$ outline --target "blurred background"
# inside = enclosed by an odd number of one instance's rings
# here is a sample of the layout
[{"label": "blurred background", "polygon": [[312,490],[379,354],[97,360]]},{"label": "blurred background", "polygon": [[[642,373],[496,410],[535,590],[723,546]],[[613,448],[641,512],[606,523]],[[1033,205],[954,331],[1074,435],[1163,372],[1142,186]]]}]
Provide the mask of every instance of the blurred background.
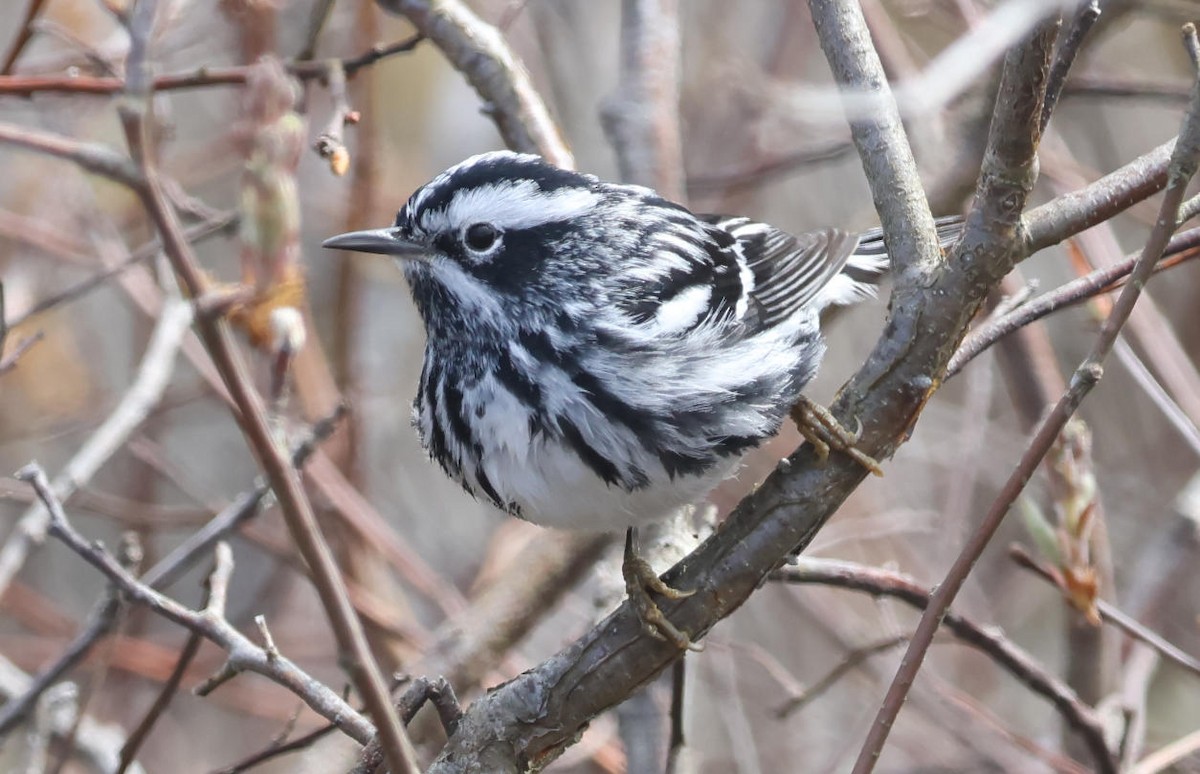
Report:
[{"label": "blurred background", "polygon": [[[308,147],[335,114],[330,92],[319,80],[306,80],[299,106],[308,126],[296,173],[310,336],[295,366],[285,421],[297,429],[348,401],[351,415],[324,447],[326,487],[312,495],[384,668],[404,672],[457,609],[504,573],[520,550],[550,537],[472,500],[426,459],[408,422],[424,337],[401,274],[387,261],[320,250],[321,240],[340,231],[386,225],[412,190],[453,162],[502,145],[483,104],[429,42],[356,72],[347,99],[362,120],[345,130],[351,165],[342,177]],[[1103,596],[1190,653],[1200,653],[1196,536],[1200,496],[1183,497],[1200,461],[1200,265],[1186,263],[1154,279],[1103,380],[1079,413],[1086,426],[1051,478],[1037,478],[959,597],[955,609],[1006,636],[1095,705],[1117,738],[1131,716],[1142,724],[1129,741],[1146,753],[1197,729],[1200,675],[1149,658],[1126,639],[1090,626],[1053,586],[1013,564],[1005,549],[1013,540],[1062,570],[1068,561],[1029,534],[1053,529],[1071,495],[1086,499],[1094,531],[1083,539]],[[61,161],[0,145],[0,266],[10,330],[6,352],[27,335],[43,336],[0,381],[0,472],[38,459],[53,476],[76,455],[133,384],[171,280],[154,258],[125,270],[91,291],[24,319],[36,304],[120,263],[153,236],[140,204],[128,191]],[[842,116],[812,106],[811,89],[831,83],[805,4],[786,0],[681,2],[681,124],[688,202],[697,211],[745,214],[793,231],[876,225],[867,187]],[[840,589],[770,583],[708,637],[706,652],[688,656],[687,770],[701,772],[831,772],[848,771],[917,618],[902,602]],[[903,571],[927,587],[936,584],[1015,463],[1041,405],[1029,397],[1071,371],[1089,346],[1104,306],[1093,303],[1055,314],[1020,347],[986,352],[940,390],[882,479],[869,478],[820,534],[808,553]],[[67,503],[76,527],[113,547],[127,530],[139,537],[148,567],[255,481],[257,467],[224,401],[216,395],[195,337],[185,342],[149,416]],[[1198,6],[1181,0],[1111,4],[1083,50],[1043,146],[1037,202],[1078,187],[1174,136],[1192,72],[1177,29]],[[1091,758],[1065,736],[1054,708],[987,657],[947,636],[938,639],[879,766],[879,771],[1086,771]],[[599,116],[619,90],[620,4],[556,0],[475,0],[470,7],[503,31],[549,105],[581,169],[614,179],[619,169]],[[205,643],[138,757],[146,771],[205,772],[232,766],[289,730],[294,737],[322,724],[291,695],[260,677],[242,675],[202,700],[188,691],[220,666],[222,653]],[[324,616],[277,511],[269,507],[236,536],[228,618],[247,633],[264,613],[280,650],[339,691],[344,683]],[[158,95],[161,164],[191,225],[240,208],[246,124],[242,87],[213,85]],[[177,0],[163,3],[150,56],[159,74],[246,63],[267,52],[289,61],[305,48],[315,4],[309,0]],[[51,541],[32,552],[0,599],[0,655],[29,674],[55,659],[104,594],[104,581],[75,555]],[[187,633],[135,606],[71,675],[86,715],[124,734],[137,725],[172,670]],[[936,215],[963,212],[977,173],[997,73],[992,69],[941,110],[909,117],[908,128]],[[97,0],[48,0],[13,74],[120,75],[128,39]],[[890,77],[909,77],[985,17],[993,4],[970,0],[864,0],[863,7]],[[1157,209],[1152,202],[1024,263],[1007,293],[1034,282],[1043,291],[1140,248]],[[125,149],[113,96],[43,92],[31,98],[0,96],[0,121]],[[518,646],[486,670],[491,685],[535,663],[583,632],[598,616],[589,580],[568,593]],[[349,57],[413,35],[410,25],[363,0],[342,0],[321,30],[316,57]],[[883,326],[884,299],[844,312],[828,326],[830,351],[810,395],[825,403],[865,357]],[[563,772],[624,772],[626,752],[614,717],[604,717],[552,769]],[[711,499],[722,514],[800,442],[791,428],[755,454]],[[239,279],[239,242],[224,232],[196,244],[204,269],[221,282]],[[263,771],[332,771],[347,768],[345,746],[322,745],[263,765]],[[31,491],[11,478],[0,478],[0,540],[30,507]],[[26,1],[0,6],[0,50],[7,50],[24,24]],[[168,588],[183,603],[201,605],[206,562]],[[25,730],[2,740],[0,770],[26,771]],[[858,653],[827,690],[787,713],[779,709]],[[47,770],[88,771],[92,765],[55,743]],[[268,359],[247,349],[256,380],[267,389]],[[645,706],[665,708],[669,693],[657,686]],[[1171,770],[1200,772],[1195,753]]]}]

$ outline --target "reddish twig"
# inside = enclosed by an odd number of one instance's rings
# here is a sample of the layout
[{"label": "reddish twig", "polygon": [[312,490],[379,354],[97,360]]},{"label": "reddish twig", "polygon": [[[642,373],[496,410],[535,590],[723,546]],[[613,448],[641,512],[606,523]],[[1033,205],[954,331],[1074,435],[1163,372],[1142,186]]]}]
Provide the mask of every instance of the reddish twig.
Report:
[{"label": "reddish twig", "polygon": [[196,632],[190,633],[170,675],[161,688],[154,701],[141,720],[128,737],[120,752],[120,761],[116,774],[124,774],[157,721],[168,706],[176,693],[188,668],[194,659],[203,638]]},{"label": "reddish twig", "polygon": [[[395,772],[417,772],[416,755],[391,706],[387,690],[330,548],[319,530],[311,505],[285,451],[276,441],[261,397],[253,387],[224,320],[201,318],[197,327],[236,406],[246,439],[259,458],[296,544],[307,564],[339,647],[342,665],[359,691],[380,736],[389,763]],[[165,252],[183,286],[192,297],[202,296],[208,285],[171,206],[165,198],[151,152],[149,108],[152,82],[145,71],[144,48],[156,3],[144,0],[135,6],[127,80],[130,99],[121,106],[120,116],[135,163],[139,167],[145,183],[135,188],[161,236]]]},{"label": "reddish twig", "polygon": [[[1001,338],[1018,329],[1062,309],[1076,305],[1099,295],[1117,290],[1125,286],[1139,256],[1134,254],[1119,262],[1096,270],[1018,305],[1010,311],[985,322],[969,334],[951,359],[946,378],[956,375],[972,360]],[[1164,253],[1173,257],[1156,263],[1154,273],[1170,269],[1200,256],[1200,227],[1173,235]]]},{"label": "reddish twig", "polygon": [[14,67],[24,48],[33,37],[35,21],[45,5],[47,0],[29,0],[24,17],[20,25],[17,36],[14,40],[0,68],[0,75],[8,75]]},{"label": "reddish twig", "polygon": [[[121,78],[72,75],[52,75],[48,76],[0,76],[0,95],[21,96],[27,97],[40,93],[59,93],[83,95],[110,96],[121,94],[126,86]],[[153,80],[153,91],[176,91],[225,85],[230,86],[243,85],[254,65],[223,67],[202,67],[192,71],[155,76]],[[356,57],[340,60],[347,77],[352,77],[356,72],[391,56],[412,51],[425,39],[423,35],[417,35],[385,46],[376,46]],[[294,76],[304,81],[325,79],[328,71],[327,62],[295,62],[286,68]]]}]

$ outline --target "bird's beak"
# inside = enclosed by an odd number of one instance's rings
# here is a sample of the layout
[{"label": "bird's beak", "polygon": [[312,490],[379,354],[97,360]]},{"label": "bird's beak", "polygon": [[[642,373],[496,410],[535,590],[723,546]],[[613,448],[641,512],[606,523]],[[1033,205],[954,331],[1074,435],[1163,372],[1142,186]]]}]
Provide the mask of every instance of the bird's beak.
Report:
[{"label": "bird's beak", "polygon": [[331,237],[322,243],[324,248],[388,255],[400,258],[420,258],[427,254],[428,248],[420,243],[404,238],[396,227],[350,232]]}]

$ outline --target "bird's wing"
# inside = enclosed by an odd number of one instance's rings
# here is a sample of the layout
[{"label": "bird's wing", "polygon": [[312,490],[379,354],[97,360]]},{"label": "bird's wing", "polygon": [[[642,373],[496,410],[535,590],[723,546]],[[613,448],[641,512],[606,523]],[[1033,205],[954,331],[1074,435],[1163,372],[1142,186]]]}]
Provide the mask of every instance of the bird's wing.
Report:
[{"label": "bird's wing", "polygon": [[[746,290],[751,313],[756,315],[755,324],[763,328],[770,327],[787,318],[803,307],[814,304],[817,311],[831,303],[846,302],[853,299],[841,297],[853,291],[863,296],[862,284],[874,285],[886,262],[874,259],[859,263],[850,261],[859,242],[857,235],[833,228],[793,235],[766,224],[746,218],[715,215],[700,215],[701,219],[734,238],[748,277]],[[847,275],[846,287],[832,297],[826,290],[839,275]]]}]

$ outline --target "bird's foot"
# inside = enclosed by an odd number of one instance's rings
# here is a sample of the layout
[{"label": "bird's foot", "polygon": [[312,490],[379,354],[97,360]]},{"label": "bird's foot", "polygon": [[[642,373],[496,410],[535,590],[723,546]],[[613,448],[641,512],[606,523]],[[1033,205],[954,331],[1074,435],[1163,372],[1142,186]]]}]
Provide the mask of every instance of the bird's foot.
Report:
[{"label": "bird's foot", "polygon": [[634,528],[627,530],[622,571],[627,594],[646,632],[657,639],[669,642],[679,648],[698,652],[703,650],[702,646],[692,642],[688,634],[678,628],[668,620],[651,596],[651,591],[670,600],[684,599],[692,595],[695,591],[684,591],[673,588],[660,579],[646,560],[639,556],[634,547]]},{"label": "bird's foot", "polygon": [[858,435],[842,426],[829,410],[802,395],[793,408],[791,414],[792,418],[801,434],[813,447],[819,459],[824,462],[832,449],[846,454],[872,473],[878,476],[884,475],[882,469],[877,461],[857,448]]}]

